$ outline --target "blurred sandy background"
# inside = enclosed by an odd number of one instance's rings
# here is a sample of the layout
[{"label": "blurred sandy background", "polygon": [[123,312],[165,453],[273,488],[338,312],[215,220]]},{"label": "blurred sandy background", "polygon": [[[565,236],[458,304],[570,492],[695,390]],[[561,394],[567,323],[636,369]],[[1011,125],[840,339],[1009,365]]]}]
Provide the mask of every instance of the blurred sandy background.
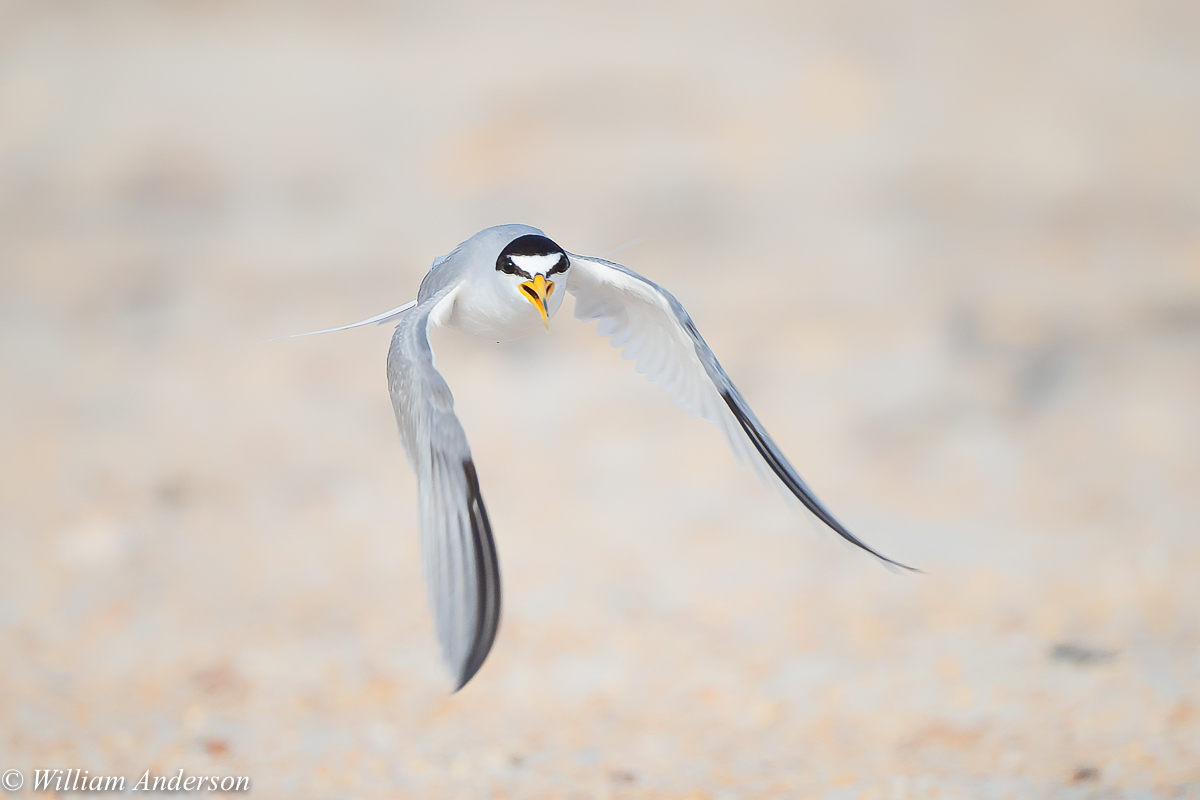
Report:
[{"label": "blurred sandy background", "polygon": [[[1200,797],[1200,7],[1193,2],[535,4],[0,2],[0,768],[34,769],[251,775],[257,798]],[[434,342],[475,453],[499,542],[506,591],[503,623],[493,655],[465,691],[449,696],[419,578],[414,483],[395,432],[383,371],[389,328],[262,344],[269,337],[355,321],[409,300],[432,259],[487,224],[534,223],[571,251],[598,254],[641,236],[619,259],[675,291],[765,423],[821,497],[866,541],[928,574],[894,576],[790,508],[733,461],[716,430],[686,416],[566,311],[547,337],[501,346],[440,332]]]}]

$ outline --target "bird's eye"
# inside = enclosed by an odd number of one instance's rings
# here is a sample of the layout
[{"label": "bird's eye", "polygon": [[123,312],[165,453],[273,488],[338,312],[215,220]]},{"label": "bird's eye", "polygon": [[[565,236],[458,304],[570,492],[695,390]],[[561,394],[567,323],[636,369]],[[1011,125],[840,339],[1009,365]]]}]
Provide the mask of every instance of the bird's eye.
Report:
[{"label": "bird's eye", "polygon": [[557,274],[566,272],[569,266],[569,261],[565,255],[560,255],[559,260],[547,273],[547,275]]},{"label": "bird's eye", "polygon": [[510,257],[503,257],[497,266],[499,270],[507,274],[515,274],[517,270],[516,266]]}]

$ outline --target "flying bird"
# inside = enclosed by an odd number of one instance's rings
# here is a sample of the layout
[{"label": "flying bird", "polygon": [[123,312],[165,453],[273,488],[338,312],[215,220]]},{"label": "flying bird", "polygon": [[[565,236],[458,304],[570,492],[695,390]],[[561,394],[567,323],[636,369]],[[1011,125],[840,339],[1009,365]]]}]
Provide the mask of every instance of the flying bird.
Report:
[{"label": "flying bird", "polygon": [[721,428],[737,456],[757,467],[766,481],[777,482],[840,536],[888,565],[913,570],[878,553],[844,528],[815,496],[746,403],[679,302],[667,290],[622,265],[598,258],[569,253],[534,227],[512,224],[483,229],[434,262],[420,285],[416,300],[361,322],[311,333],[323,333],[398,320],[386,361],[389,390],[404,449],[418,480],[420,533],[423,570],[443,655],[459,690],[480,670],[497,634],[501,610],[501,579],[494,539],[466,434],[454,412],[452,392],[436,368],[428,331],[442,325],[499,342],[547,331],[567,292],[575,297],[575,316],[586,322],[599,320],[597,331],[672,395],[676,404]]}]

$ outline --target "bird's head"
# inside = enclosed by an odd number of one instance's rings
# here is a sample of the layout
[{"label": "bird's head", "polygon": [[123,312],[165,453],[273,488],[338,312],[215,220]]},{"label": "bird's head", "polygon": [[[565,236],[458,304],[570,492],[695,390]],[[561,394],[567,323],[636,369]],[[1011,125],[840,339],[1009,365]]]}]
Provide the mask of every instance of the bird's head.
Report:
[{"label": "bird's head", "polygon": [[555,290],[555,276],[561,276],[558,280],[564,280],[570,267],[569,258],[563,249],[547,237],[537,234],[527,234],[514,239],[500,253],[496,262],[496,270],[512,277],[514,288],[539,312],[547,332],[549,315],[554,313],[549,301]]}]

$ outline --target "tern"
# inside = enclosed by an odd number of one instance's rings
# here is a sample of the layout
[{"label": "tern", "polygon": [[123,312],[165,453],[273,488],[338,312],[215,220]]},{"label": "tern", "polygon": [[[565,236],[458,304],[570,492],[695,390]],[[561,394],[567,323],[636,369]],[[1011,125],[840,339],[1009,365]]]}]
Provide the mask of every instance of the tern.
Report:
[{"label": "tern", "polygon": [[434,262],[419,286],[416,300],[358,323],[295,336],[325,333],[398,320],[386,361],[389,390],[405,453],[418,480],[422,565],[442,652],[459,691],[478,672],[494,643],[501,614],[501,579],[496,549],[473,458],[447,383],[436,369],[428,331],[440,325],[500,342],[547,331],[567,292],[575,297],[575,316],[584,322],[599,321],[597,330],[653,381],[672,393],[675,404],[721,428],[737,457],[754,465],[765,480],[792,495],[837,534],[890,566],[916,571],[879,553],[849,532],[813,494],[735,387],[681,304],[665,289],[623,265],[567,252],[537,228],[511,223],[483,229]]}]

